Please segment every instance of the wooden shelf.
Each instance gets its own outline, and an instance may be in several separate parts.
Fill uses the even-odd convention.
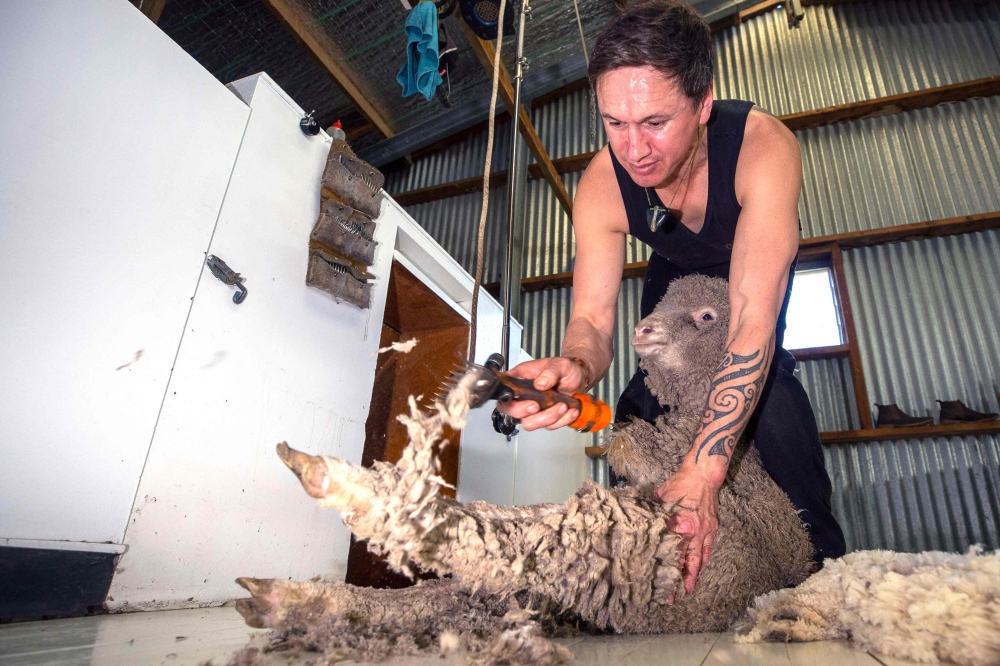
[[[863,442],[894,441],[909,439],[921,439],[941,437],[956,437],[990,435],[1000,434],[1000,420],[987,422],[889,428],[889,427],[849,431],[820,432],[821,443],[828,445]],[[607,450],[602,447],[589,446],[584,449],[587,457],[603,457]]]
[[[834,444],[877,441],[892,441],[906,439],[920,439],[927,438],[1000,434],[1000,420],[980,423],[970,423],[891,428],[878,428],[850,431],[825,432],[820,434],[823,444]]]
[[[844,358],[849,356],[851,348],[849,344],[843,344],[841,345],[788,350],[797,361],[807,361],[828,359],[835,358]]]

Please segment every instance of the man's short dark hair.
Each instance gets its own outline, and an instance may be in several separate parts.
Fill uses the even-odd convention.
[[[713,68],[713,46],[710,28],[701,16],[686,3],[675,0],[650,0],[627,8],[604,29],[596,40],[589,64],[588,77],[595,90],[598,78],[609,71],[624,67],[652,67],[677,82],[684,94],[696,102],[700,102],[711,87]]]

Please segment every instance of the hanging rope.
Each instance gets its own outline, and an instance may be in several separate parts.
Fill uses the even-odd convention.
[[[589,105],[589,129],[591,149],[598,149],[596,136],[597,130],[596,94],[592,86],[588,87]],[[573,0],[576,18],[577,23],[586,64],[589,68],[589,57],[578,4],[577,0]]]
[[[472,298],[470,326],[470,334],[467,359],[474,363],[475,358],[477,327],[477,313],[479,293],[482,280],[484,257],[484,240],[489,198],[489,182],[492,159],[495,123],[495,115],[501,57],[500,58],[503,33],[503,20],[506,0],[500,0],[498,23],[498,33],[493,65],[493,71],[492,90],[489,111],[488,128],[488,135],[483,180],[483,194],[478,232],[475,277]]]

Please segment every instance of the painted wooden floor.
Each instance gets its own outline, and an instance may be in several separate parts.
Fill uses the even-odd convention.
[[[259,646],[265,633],[248,627],[233,608],[206,609],[137,613],[0,625],[0,666],[150,665],[159,664],[170,666],[195,665],[211,659],[216,666],[224,666],[232,653],[251,642]],[[729,633],[666,636],[581,637],[560,641],[576,655],[575,665],[592,666],[618,664],[647,664],[655,666],[895,666],[911,663],[857,651],[841,642],[736,645]],[[394,666],[457,666],[464,663],[459,657],[397,659],[385,663]],[[299,666],[314,658],[314,654],[306,653],[297,659],[278,653],[268,656],[274,666]]]

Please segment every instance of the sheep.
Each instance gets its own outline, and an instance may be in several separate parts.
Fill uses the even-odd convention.
[[[415,566],[450,578],[405,590],[361,591],[341,583],[237,579],[254,596],[236,605],[251,626],[276,628],[300,646],[327,648],[329,654],[368,658],[434,646],[435,639],[455,632],[463,648],[488,660],[555,663],[567,658],[566,650],[543,639],[540,630],[568,623],[615,633],[705,632],[727,630],[757,595],[803,582],[812,566],[809,537],[789,500],[762,468],[757,453],[747,440],[739,443],[720,495],[720,525],[712,558],[706,564],[692,595],[684,594],[679,557],[681,538],[670,528],[675,506],[661,503],[652,491],[675,471],[689,449],[707,399],[710,382],[722,358],[728,327],[728,285],[721,279],[693,276],[672,282],[661,304],[639,325],[663,332],[664,343],[644,347],[642,362],[650,388],[671,410],[654,425],[639,420],[617,425],[608,443],[608,459],[631,485],[607,490],[588,480],[566,503],[504,508],[480,502],[462,504],[437,493],[444,485],[434,451],[445,424],[460,430],[468,408],[468,376],[426,415],[410,399],[411,415],[399,417],[407,425],[410,443],[399,462],[363,468],[333,458],[307,455],[280,443],[277,454],[297,475],[307,493],[340,512],[345,524],[397,570],[411,574]],[[492,643],[472,638],[485,633],[498,638]]]

